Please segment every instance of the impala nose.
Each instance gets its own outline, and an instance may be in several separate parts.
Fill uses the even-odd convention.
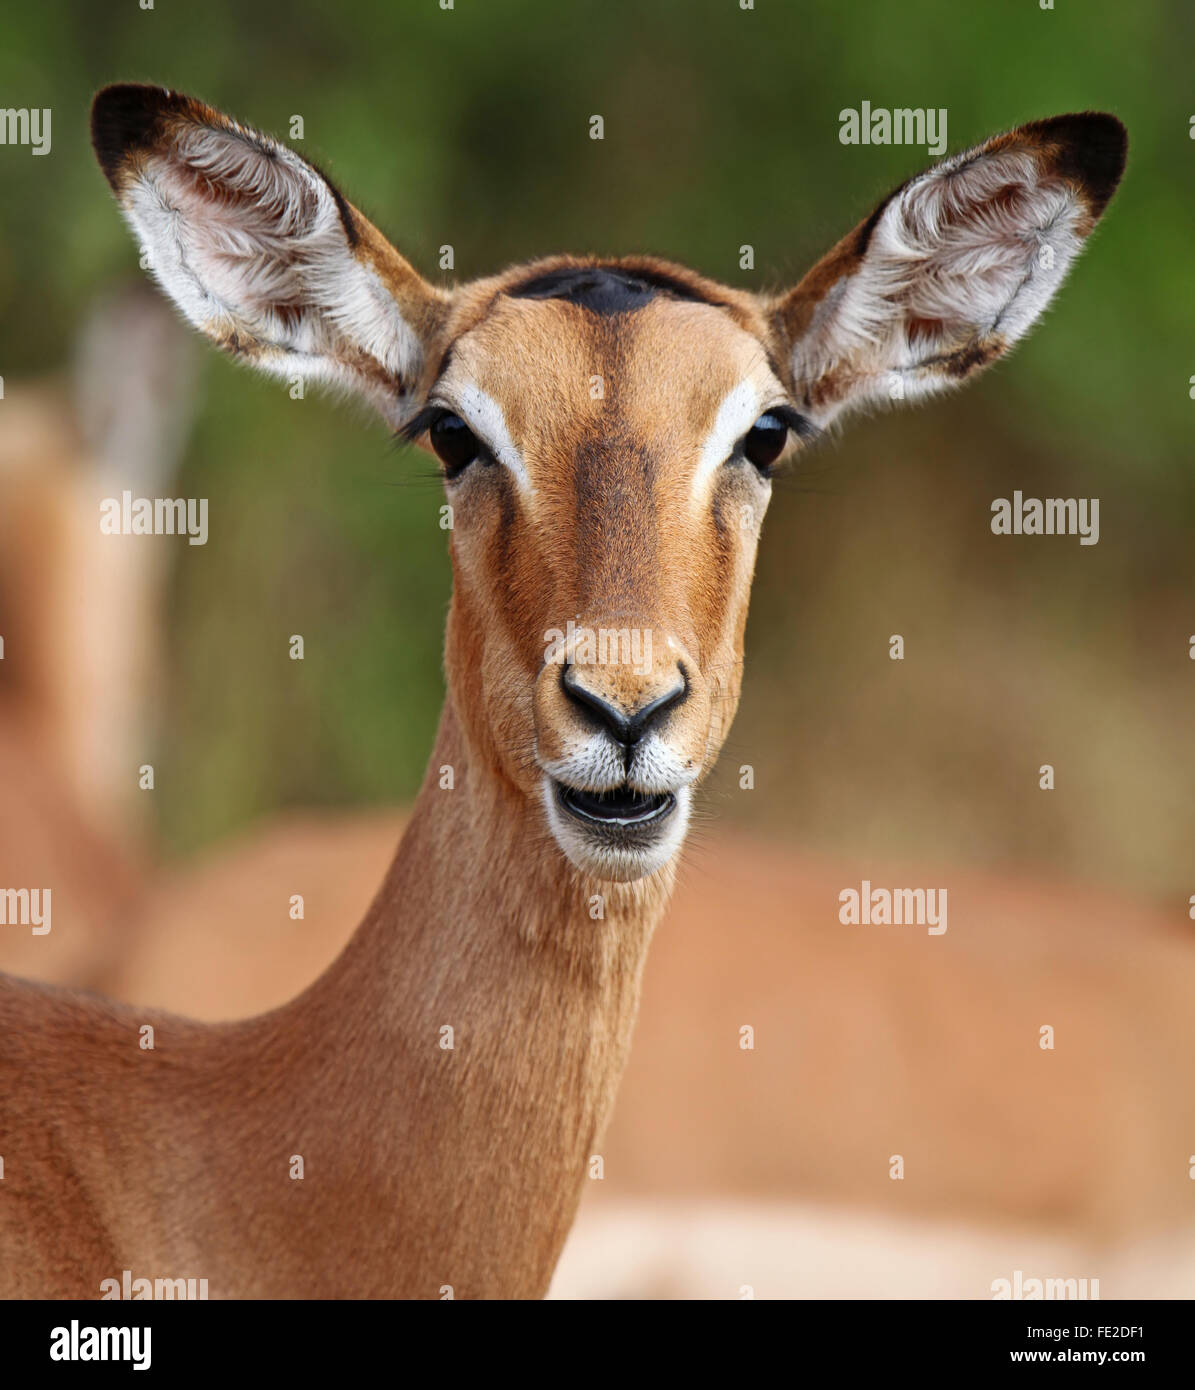
[[[689,683],[684,667],[678,662],[676,669],[676,684],[662,694],[649,699],[628,710],[615,704],[585,683],[585,668],[570,664],[564,666],[561,677],[562,689],[571,701],[596,716],[617,742],[627,747],[633,746],[670,710],[683,702],[689,694]]]

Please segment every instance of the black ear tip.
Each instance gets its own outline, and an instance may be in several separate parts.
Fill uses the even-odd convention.
[[[101,168],[114,188],[125,159],[130,152],[151,146],[156,141],[164,114],[181,106],[185,99],[161,87],[132,83],[110,85],[100,90],[93,99],[90,122],[92,145]]]
[[[1100,216],[1118,186],[1126,165],[1128,145],[1128,131],[1116,116],[1106,112],[1088,111],[1060,116],[1036,123],[1030,128],[1046,143],[1053,145],[1057,153],[1059,172],[1079,184],[1087,195],[1093,216]]]

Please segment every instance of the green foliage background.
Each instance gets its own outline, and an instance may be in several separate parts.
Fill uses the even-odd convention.
[[[0,105],[53,108],[52,156],[0,148],[0,370],[10,382],[59,368],[94,294],[137,269],[137,254],[89,154],[85,124],[91,92],[109,80],[150,80],[193,93],[282,137],[295,113],[306,122],[301,146],[429,277],[439,245],[452,243],[461,280],[540,253],[654,251],[736,284],[788,283],[896,183],[929,162],[923,149],[841,146],[838,111],[859,105],[947,107],[952,151],[1030,117],[1092,107],[1114,110],[1131,130],[1130,172],[1110,214],[1046,322],[1015,356],[958,399],[860,424],[779,489],[766,530],[749,645],[746,702],[710,803],[714,811],[808,843],[872,854],[923,852],[997,862],[1015,858],[1167,892],[1189,879],[1195,758],[1191,728],[1195,489],[1188,379],[1195,375],[1195,216],[1191,7],[1162,1],[1061,0],[1044,12],[1035,0],[855,0],[851,5],[762,0],[528,0],[392,0],[110,3],[62,0],[7,8],[0,45]],[[163,846],[188,850],[281,805],[407,799],[421,776],[442,692],[438,652],[450,584],[437,487],[423,455],[393,447],[379,427],[324,399],[304,400],[205,353],[202,406],[178,491],[212,499],[211,543],[175,550],[158,813]],[[995,542],[988,532],[990,500],[1019,486],[1036,495],[1101,496],[1101,544]],[[1050,760],[1062,768],[1053,801],[1036,791],[1036,766]],[[757,794],[742,797],[733,774],[742,760],[757,766]],[[886,660],[887,634],[903,632],[911,653],[902,668]],[[290,632],[307,637],[301,676],[285,654]],[[755,246],[757,272],[737,269],[743,242]],[[604,115],[605,141],[587,138],[591,114]]]

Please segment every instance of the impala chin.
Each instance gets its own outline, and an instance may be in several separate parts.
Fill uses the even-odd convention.
[[[548,823],[561,850],[578,869],[606,881],[629,882],[644,878],[663,868],[679,850],[688,828],[692,789],[686,784],[669,791],[641,792],[626,783],[602,792],[584,790],[546,776],[542,785]]]

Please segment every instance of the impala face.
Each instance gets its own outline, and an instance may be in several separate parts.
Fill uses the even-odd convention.
[[[725,296],[679,269],[625,262],[617,266],[536,266],[485,289],[427,393],[428,403],[405,431],[427,441],[442,460],[453,517],[454,602],[447,655],[455,684],[477,677],[477,697],[461,703],[482,713],[470,735],[527,795],[539,798],[556,842],[575,865],[603,879],[636,879],[668,862],[683,839],[693,787],[716,755],[737,704],[749,586],[773,469],[808,423],[795,409],[762,344],[763,325],[728,307]]]
[[[604,880],[636,880],[668,865],[683,841],[693,789],[716,757],[737,706],[750,579],[773,472],[793,449],[855,406],[916,398],[959,383],[1007,352],[1043,311],[1115,189],[1125,162],[1126,135],[1114,117],[1090,113],[1031,123],[941,164],[899,188],[786,293],[769,297],[731,289],[663,261],[555,258],[448,291],[430,286],[325,178],[289,149],[189,98],[152,87],[118,86],[98,95],[91,120],[96,153],[160,281],[193,324],[223,348],[281,377],[304,376],[351,388],[372,402],[396,431],[439,456],[452,513],[453,598],[445,652],[453,711],[473,755],[537,809],[564,855],[583,872]]]

